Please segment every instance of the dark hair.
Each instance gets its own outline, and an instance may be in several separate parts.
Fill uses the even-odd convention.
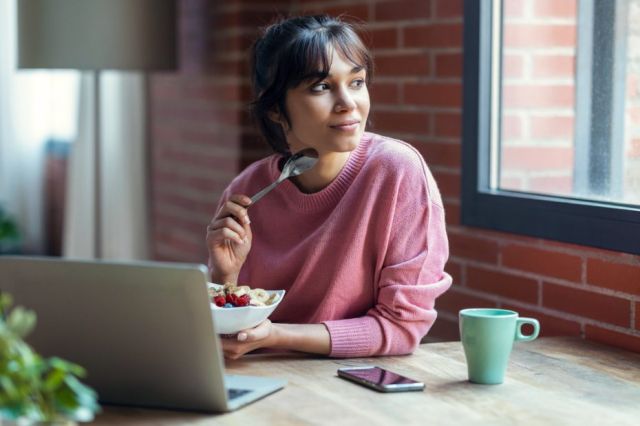
[[[296,87],[301,83],[311,78],[319,80],[326,78],[331,66],[328,48],[333,48],[342,56],[356,65],[364,67],[366,71],[366,84],[371,81],[373,70],[372,56],[356,32],[353,25],[345,22],[338,18],[325,15],[316,15],[282,19],[264,29],[263,34],[252,46],[251,65],[252,82],[254,93],[254,99],[250,106],[252,114],[263,136],[275,151],[284,154],[289,153],[289,148],[281,125],[269,119],[269,112],[277,110],[291,127],[291,123],[285,104],[287,90]]]

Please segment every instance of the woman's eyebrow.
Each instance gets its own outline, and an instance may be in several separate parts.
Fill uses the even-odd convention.
[[[359,72],[365,68],[362,66],[355,66],[350,70],[350,74],[355,74]],[[330,73],[328,74],[326,74],[330,77],[332,77],[332,74]]]
[[[303,77],[301,81],[314,81],[323,79],[327,77],[332,77],[334,76],[330,73],[325,73],[321,71],[317,71],[308,74]],[[362,66],[355,66],[350,70],[350,74],[355,74],[363,70],[365,68]]]
[[[302,81],[317,80],[324,79],[327,75],[331,75],[325,73],[321,71],[317,71],[305,75],[302,79]]]

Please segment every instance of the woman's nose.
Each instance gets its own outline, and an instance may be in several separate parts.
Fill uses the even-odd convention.
[[[341,89],[336,100],[335,109],[336,112],[347,111],[355,109],[356,105],[353,95],[349,93],[348,89]]]

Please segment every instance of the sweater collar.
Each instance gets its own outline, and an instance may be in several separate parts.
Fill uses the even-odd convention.
[[[349,187],[360,170],[366,158],[369,146],[373,137],[372,133],[364,132],[360,142],[356,148],[351,152],[347,161],[340,172],[332,182],[327,186],[319,191],[309,194],[301,192],[297,186],[290,180],[286,180],[280,185],[280,189],[287,200],[290,208],[306,211],[314,211],[329,207],[335,206],[339,201]],[[278,167],[278,157],[271,163],[271,171],[274,181],[280,174]]]

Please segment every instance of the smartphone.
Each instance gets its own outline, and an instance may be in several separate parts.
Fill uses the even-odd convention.
[[[339,368],[337,371],[338,376],[345,379],[381,392],[421,391],[426,386],[422,383],[382,368],[375,366],[363,366],[361,367],[349,367]]]

